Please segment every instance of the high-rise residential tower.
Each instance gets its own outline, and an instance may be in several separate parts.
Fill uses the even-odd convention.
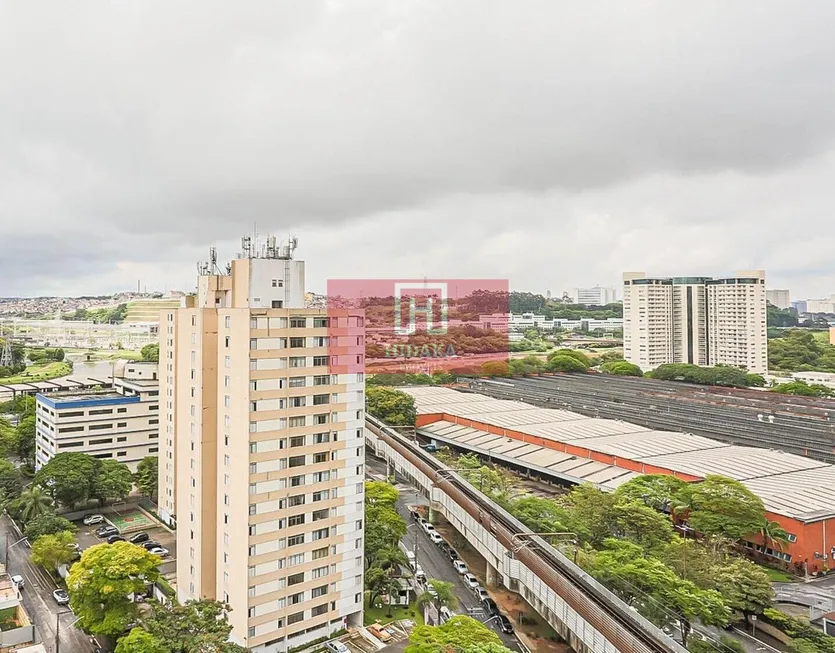
[[[602,306],[613,303],[617,301],[617,294],[615,288],[594,286],[590,288],[574,288],[572,292],[573,294],[572,298],[576,304],[593,305]]]
[[[691,277],[649,278],[643,273],[624,273],[624,358],[647,371],[664,363],[685,363],[699,365],[727,364],[744,368],[751,372],[762,373],[767,372],[767,351],[765,275],[764,271],[744,271],[731,278]]]
[[[766,298],[768,302],[780,309],[787,309],[791,307],[790,291],[787,289],[768,289],[766,292]]]
[[[364,389],[364,318],[361,310],[304,308],[304,263],[292,259],[294,244],[277,247],[273,238],[259,251],[246,237],[242,254],[223,272],[214,261],[200,270],[197,296],[187,298],[185,308],[163,311],[160,323],[160,508],[163,517],[177,524],[177,588],[180,601],[205,597],[225,601],[231,606],[232,640],[258,653],[282,652],[361,621],[363,604]]]

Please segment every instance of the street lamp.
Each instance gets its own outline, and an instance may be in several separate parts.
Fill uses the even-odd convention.
[[[66,611],[58,612],[56,615],[56,624],[55,647],[55,653],[60,653],[60,624],[61,626],[60,618],[62,615],[69,614],[74,614],[71,609]],[[77,617],[73,622],[68,625],[71,627],[81,619],[81,617]]]

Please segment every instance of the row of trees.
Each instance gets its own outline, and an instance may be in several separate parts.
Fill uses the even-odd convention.
[[[508,310],[512,313],[533,313],[551,318],[555,318],[575,320],[586,318],[603,319],[619,317],[623,317],[623,309],[622,304],[616,303],[603,306],[597,306],[577,304],[564,304],[558,301],[548,299],[540,294],[524,292],[511,292],[509,296],[509,303]]]
[[[77,309],[72,313],[63,316],[63,320],[74,321],[91,321],[95,323],[119,323],[123,322],[127,314],[127,304],[122,303],[115,307],[111,308],[90,309],[82,308]]]
[[[396,488],[388,483],[380,481],[366,481],[365,486],[365,545],[364,552],[365,574],[365,587],[369,594],[369,605],[373,606],[383,596],[391,597],[399,592],[400,586],[395,576],[399,566],[407,565],[407,559],[399,547],[399,541],[406,533],[406,521],[397,513],[396,504],[399,494]]]
[[[820,384],[808,384],[803,381],[796,380],[790,382],[779,384],[770,389],[770,391],[783,394],[812,397],[830,397],[835,396],[835,392],[830,387]]]
[[[726,365],[717,365],[713,367],[705,367],[689,364],[663,364],[645,375],[655,379],[670,381],[677,381],[702,385],[743,388],[748,387],[765,387],[765,380],[761,375],[748,373],[737,367]]]
[[[366,381],[366,385],[381,386],[387,386],[438,385],[443,385],[452,383],[455,378],[453,375],[445,372],[436,372],[431,374],[413,373],[379,373],[371,375]]]

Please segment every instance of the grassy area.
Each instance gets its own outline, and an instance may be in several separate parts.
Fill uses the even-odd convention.
[[[366,600],[364,615],[364,625],[372,625],[378,621],[382,624],[386,624],[396,620],[409,619],[413,621],[418,625],[423,625],[424,621],[422,613],[417,607],[415,601],[409,606],[384,606],[377,608],[370,608]]]
[[[758,565],[761,569],[767,573],[772,582],[782,582],[786,583],[791,582],[798,582],[798,577],[786,571],[762,565]]]
[[[68,375],[72,372],[71,366],[65,362],[56,362],[55,361],[45,364],[40,364],[29,366],[22,374],[10,377],[0,378],[0,384],[4,384],[25,383],[35,381],[44,381]]]

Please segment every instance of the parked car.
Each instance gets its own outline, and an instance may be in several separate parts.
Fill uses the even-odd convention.
[[[109,544],[113,544],[117,542],[122,542],[126,541],[124,537],[120,536],[122,535],[114,534],[116,535],[112,535],[107,538],[107,543]]]
[[[67,605],[69,602],[69,596],[65,590],[61,589],[56,589],[53,593],[53,597],[56,602],[60,605]]]
[[[483,607],[488,616],[494,616],[499,614],[499,610],[497,605],[494,600],[488,597],[481,601]]]
[[[446,606],[441,606],[440,610],[440,614],[442,621],[446,621],[452,618],[455,614]]]
[[[348,653],[349,651],[346,645],[341,642],[337,640],[333,640],[325,643],[325,649],[330,653]]]
[[[463,576],[463,580],[467,586],[473,589],[477,588],[479,586],[479,582],[477,578],[473,574],[469,573],[465,573]]]
[[[418,565],[414,573],[414,576],[417,581],[423,584],[425,584],[427,581],[425,573],[421,567]]]
[[[421,525],[424,531],[428,534],[434,532],[436,532],[436,530],[432,524],[428,522],[424,521]]]
[[[168,557],[169,553],[168,549],[158,546],[149,550],[150,553],[156,555],[160,557]]]
[[[514,630],[512,625],[510,621],[507,617],[503,615],[499,615],[496,620],[498,626],[500,631],[506,634],[513,634]]]
[[[88,514],[83,517],[83,524],[87,526],[93,525],[100,524],[104,521],[103,515],[99,514]]]
[[[440,534],[437,531],[433,530],[428,533],[430,541],[431,541],[436,544],[439,544],[444,541]]]
[[[447,552],[448,556],[449,557],[451,561],[459,560],[461,558],[460,557],[456,550],[450,547]]]
[[[442,540],[442,541],[438,543],[438,547],[444,552],[448,554],[448,553],[450,549],[450,545],[444,540]]]
[[[413,519],[413,520],[418,521],[422,519],[422,516],[420,512],[413,510],[410,513]]]
[[[119,530],[115,527],[111,525],[104,525],[95,530],[96,537],[103,538],[119,534]]]
[[[160,543],[154,540],[149,540],[140,544],[140,547],[141,546],[147,550],[150,550],[157,547],[159,547],[162,545]]]
[[[11,579],[12,581],[19,590],[22,590],[25,586],[25,579],[20,575],[14,575]]]
[[[486,589],[479,585],[473,589],[474,593],[480,602],[490,598],[488,593]]]
[[[459,560],[454,560],[452,564],[456,572],[460,574],[465,574],[469,572],[467,565],[463,561]]]
[[[150,540],[150,535],[146,532],[140,532],[130,537],[129,541],[132,543],[137,544]]]
[[[414,552],[410,551],[406,551],[405,554],[410,568],[414,571],[416,568],[416,560]]]

